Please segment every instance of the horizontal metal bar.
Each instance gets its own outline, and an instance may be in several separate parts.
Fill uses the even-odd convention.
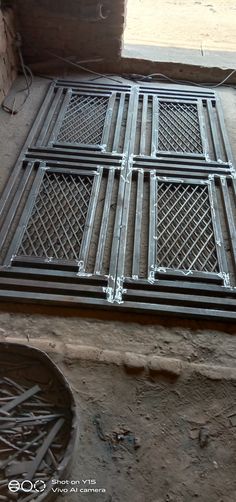
[[[146,279],[140,278],[136,279],[132,278],[125,278],[124,283],[124,289],[134,289],[155,291],[158,290],[170,290],[174,291],[179,290],[194,292],[194,294],[197,290],[197,294],[212,294],[220,296],[223,298],[226,295],[232,297],[236,296],[236,289],[235,291],[230,288],[227,289],[221,285],[218,285],[210,282],[200,282],[195,280],[191,281],[186,281],[184,277],[180,282],[177,278],[160,277],[157,281],[151,282]]]
[[[211,309],[200,307],[177,306],[175,305],[172,306],[167,304],[148,303],[138,302],[136,301],[132,302],[127,299],[123,304],[117,307],[118,309],[123,310],[130,310],[139,314],[149,314],[167,316],[169,317],[170,315],[175,316],[186,318],[194,318],[196,317],[208,320],[209,319],[219,320],[226,321],[236,321],[236,310],[229,311],[224,309],[223,305],[221,309]]]
[[[170,305],[166,305],[154,303],[134,302],[126,300],[125,302],[116,305],[116,310],[121,312],[130,311],[140,314],[149,314],[167,316],[171,315],[186,318],[195,318],[212,319],[226,321],[236,321],[236,310],[229,311],[224,309],[224,305],[220,310],[204,308]],[[69,296],[43,294],[41,293],[6,291],[0,290],[0,301],[10,303],[12,306],[13,303],[23,303],[40,304],[64,307],[77,307],[81,306],[87,309],[96,308],[104,310],[110,310],[114,308],[113,304],[104,299],[96,298],[77,297]]]
[[[102,285],[88,284],[74,283],[52,282],[45,280],[40,280],[36,278],[32,279],[12,278],[7,277],[7,278],[0,277],[0,288],[2,289],[9,290],[13,289],[16,291],[27,291],[38,292],[43,293],[44,291],[49,294],[71,295],[86,296],[91,297],[101,296],[105,298],[106,295],[104,291],[104,287]]]
[[[29,279],[33,278],[36,280],[44,280],[53,281],[54,279],[59,282],[75,282],[79,284],[96,284],[107,285],[107,276],[103,275],[94,275],[90,274],[83,276],[77,276],[78,267],[72,269],[75,271],[69,271],[63,270],[58,267],[46,268],[46,267],[51,265],[44,263],[40,269],[40,263],[36,269],[36,263],[34,268],[22,266],[22,267],[16,262],[12,267],[4,266],[0,267],[0,283],[1,281],[1,277],[10,277]],[[30,265],[33,267],[33,264]]]
[[[74,87],[75,89],[79,88],[83,89],[86,88],[90,90],[93,89],[101,90],[108,89],[116,90],[116,89],[120,91],[123,90],[127,91],[131,91],[131,86],[127,84],[122,83],[118,84],[97,83],[95,84],[87,82],[80,81],[66,80],[58,79],[56,82],[56,86],[70,87]]]
[[[42,304],[47,305],[49,304],[59,306],[71,307],[81,305],[83,308],[100,307],[103,309],[109,309],[112,305],[106,300],[102,298],[97,298],[89,297],[85,295],[84,297],[68,295],[51,294],[35,292],[26,291],[2,290],[0,288],[0,301],[3,302],[12,302],[12,301],[21,303]]]
[[[76,143],[72,142],[53,142],[51,146],[51,148],[58,148],[62,149],[65,148],[68,152],[68,149],[71,149],[75,153],[76,150],[81,149],[86,149],[89,153],[90,149],[92,151],[101,151],[102,147],[100,144],[95,144],[91,145],[87,143],[79,143],[81,142]]]
[[[47,167],[47,173],[55,173],[69,175],[89,176],[92,177],[97,175],[98,171],[94,171],[83,169],[66,169],[62,167]]]
[[[206,161],[204,157],[202,160],[197,160],[192,157],[191,154],[188,156],[180,158],[178,154],[176,155],[172,153],[166,155],[163,151],[160,157],[158,152],[156,158],[145,156],[140,156],[134,155],[133,160],[135,162],[142,162],[145,164],[152,164],[156,163],[158,165],[160,162],[164,164],[167,163],[175,165],[176,164],[186,165],[191,167],[191,165],[200,166],[205,166],[206,168],[213,167],[219,167],[232,168],[227,162],[220,165],[214,161]]]
[[[143,93],[147,93],[151,95],[154,94],[162,95],[163,94],[168,96],[169,95],[173,95],[181,98],[182,97],[187,99],[188,96],[193,99],[196,95],[197,99],[199,97],[209,97],[214,99],[215,95],[214,91],[209,90],[205,90],[204,88],[197,90],[192,90],[188,87],[186,85],[186,89],[182,89],[174,87],[173,87],[169,84],[164,83],[162,87],[158,87],[144,86],[140,85],[139,89],[141,94]]]
[[[13,256],[12,260],[12,264],[27,267],[27,266],[44,267],[48,267],[56,269],[62,269],[74,270],[78,270],[78,261],[74,260],[60,260],[56,259],[44,258],[33,256],[26,256],[20,255],[22,256]]]
[[[211,273],[198,271],[194,270],[175,270],[166,268],[165,271],[157,271],[155,274],[156,279],[167,278],[169,277],[175,279],[175,278],[181,280],[188,280],[192,281],[196,280],[204,282],[211,282],[215,283],[222,284],[223,280],[221,276],[218,275],[220,274],[215,273]]]
[[[26,158],[30,160],[32,159],[36,160],[53,161],[51,160],[60,161],[65,161],[69,164],[72,162],[78,164],[78,161],[87,161],[88,157],[83,156],[81,155],[79,156],[75,155],[68,157],[65,155],[60,154],[52,152],[44,153],[44,152],[39,154],[32,152],[28,152],[30,153],[26,154]],[[122,160],[122,154],[119,158],[114,158],[111,156],[106,156],[101,154],[101,156],[94,156],[89,157],[89,163],[93,163],[101,165],[103,165],[103,162],[106,162],[112,165],[116,165],[115,164],[116,159],[118,159],[119,163],[120,164]]]
[[[140,301],[140,300],[144,303],[153,303],[155,302],[170,305],[175,305],[179,304],[184,305],[200,305],[205,307],[207,305],[212,305],[214,309],[218,309],[223,307],[234,308],[236,312],[236,297],[233,299],[228,297],[227,300],[222,302],[222,298],[207,296],[201,296],[196,294],[192,295],[179,292],[179,293],[159,291],[146,291],[134,290],[130,289],[126,292],[124,292],[124,300],[125,302],[127,297],[129,301],[132,299],[132,301]]]

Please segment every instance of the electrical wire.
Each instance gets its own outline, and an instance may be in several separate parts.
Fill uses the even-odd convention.
[[[30,95],[30,88],[33,82],[33,75],[31,69],[26,65],[25,65],[21,49],[21,37],[18,32],[14,35],[4,16],[3,19],[6,29],[6,34],[9,33],[14,43],[17,50],[22,72],[23,73],[26,85],[25,87],[15,92],[13,99],[13,103],[9,106],[8,104],[10,97],[8,96],[4,99],[1,105],[2,109],[9,114],[14,115],[21,111],[25,103]],[[15,105],[16,95],[19,93],[27,91],[23,101],[20,106],[16,110]]]
[[[111,77],[107,77],[106,75],[101,73],[87,68],[83,66],[78,62],[75,63],[71,61],[67,58],[65,58],[45,49],[43,50],[50,55],[71,65],[79,68],[89,73],[100,76],[100,77],[109,79],[109,80],[121,83],[120,81]]]
[[[155,73],[144,76],[144,75],[139,78],[134,78],[134,80],[139,82],[144,80],[151,79],[156,76],[170,81],[176,83],[181,84],[185,84],[197,86],[199,87],[216,88],[222,85],[229,80],[229,78],[236,72],[236,68],[230,72],[230,74],[223,79],[219,83],[215,84],[205,83],[201,84],[193,81],[185,80],[180,80],[172,78],[162,73]],[[141,76],[137,75],[137,77]]]

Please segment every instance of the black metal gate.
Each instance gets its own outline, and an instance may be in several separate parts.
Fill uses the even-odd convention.
[[[230,319],[236,319],[236,235],[235,218],[236,186],[233,160],[219,101],[211,90],[169,85],[148,86],[110,85],[58,80],[51,85],[18,161],[2,194],[0,209],[1,224],[0,233],[1,250],[0,289],[0,300],[25,301],[134,310],[138,312],[162,313]]]

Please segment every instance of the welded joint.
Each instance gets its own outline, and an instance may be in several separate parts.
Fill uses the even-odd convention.
[[[125,176],[121,175],[121,178],[124,182],[129,184],[131,182],[127,179],[128,177],[129,176],[123,177]]]
[[[105,153],[106,152],[107,144],[102,144],[104,145],[100,145],[101,151],[103,153]]]
[[[53,261],[53,257],[48,257],[44,259],[44,262],[47,263],[51,263]]]
[[[223,284],[224,282],[223,286],[226,287],[231,288],[232,290],[230,283],[230,278],[229,273],[223,272],[221,272],[217,275],[223,279]]]
[[[184,183],[185,181],[184,179],[180,178],[175,178],[164,176],[156,176],[156,179],[159,181],[166,181],[173,182]],[[154,171],[153,171],[154,173],[156,172]]]
[[[220,176],[222,186],[226,186],[226,180],[225,176]]]
[[[50,168],[46,165],[46,163],[41,161],[40,160],[39,158],[40,165],[41,166],[39,166],[41,170],[46,171]],[[36,160],[35,162],[37,162]]]
[[[83,275],[85,272],[84,262],[85,261],[81,260],[77,262],[78,267],[78,271],[76,275],[79,276]]]
[[[116,282],[115,299],[114,297],[115,302],[119,304],[124,303],[123,296],[123,294],[125,291],[122,286],[123,284],[123,278],[121,277],[117,277]]]
[[[103,287],[103,291],[106,295],[106,298],[109,303],[114,303],[113,290],[113,288],[108,286],[107,287]]]

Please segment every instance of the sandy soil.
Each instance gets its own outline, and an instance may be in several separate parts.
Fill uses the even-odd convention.
[[[234,0],[133,0],[128,0],[127,11],[127,22],[124,37],[125,44],[139,44],[190,49],[208,50],[217,51],[236,51],[236,5]]]
[[[81,435],[70,480],[95,478],[97,488],[105,488],[106,492],[98,494],[65,493],[64,497],[58,497],[58,502],[92,501],[111,502],[217,502],[235,502],[236,492],[235,467],[236,429],[232,425],[229,417],[235,413],[236,382],[212,381],[196,374],[186,375],[174,381],[161,377],[134,376],[124,372],[121,368],[67,360],[59,364],[70,380],[76,394],[79,408]]]

